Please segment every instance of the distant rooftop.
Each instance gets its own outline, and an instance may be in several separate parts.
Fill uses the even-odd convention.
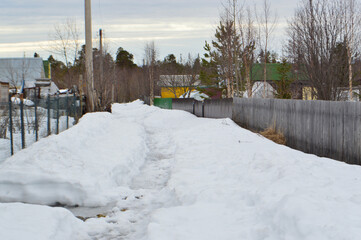
[[[8,82],[12,87],[16,86],[17,87],[21,87],[23,78],[25,81],[25,87],[31,87],[35,86],[35,80],[48,77],[45,73],[44,67],[44,63],[42,58],[0,58],[0,82]]]
[[[182,87],[197,86],[200,84],[199,75],[160,75],[159,78],[158,86],[165,87]]]
[[[267,63],[267,81],[277,81],[281,80],[281,77],[279,73],[278,69],[281,64],[279,63]],[[251,80],[254,81],[263,81],[264,77],[263,72],[264,64],[260,63],[255,63],[257,64],[253,64],[251,74]],[[305,74],[297,73],[291,70],[288,75],[290,79],[295,80],[303,80],[308,79],[303,75]]]

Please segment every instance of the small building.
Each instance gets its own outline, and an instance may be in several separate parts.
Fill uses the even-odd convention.
[[[160,75],[159,77],[158,86],[161,87],[161,97],[164,98],[178,98],[183,95],[188,94],[196,89],[196,87],[200,85],[199,75]]]
[[[38,94],[43,97],[48,95],[52,95],[58,92],[59,90],[58,88],[53,81],[50,80],[52,79],[48,79],[42,78],[44,79],[36,79],[35,86],[35,87],[40,89],[40,93]]]
[[[296,69],[291,69],[289,72],[288,77],[292,82],[290,85],[290,90],[292,94],[292,98],[299,99],[303,99],[305,98],[304,94],[309,92],[309,82],[304,75],[299,73]],[[266,83],[270,84],[277,92],[277,82],[281,80],[281,75],[278,70],[282,63],[267,63]],[[252,65],[250,76],[252,82],[264,82],[264,63],[257,63]]]
[[[47,82],[45,85],[49,84],[53,87],[45,87],[45,90],[41,89],[41,91],[46,93],[55,94],[58,89],[55,85],[51,80],[50,63],[46,61],[39,57],[33,58],[0,58],[0,77],[1,81],[8,83],[10,88],[15,89],[19,92],[25,89],[32,89],[37,87],[37,81],[43,81]],[[53,90],[49,92],[48,89]]]
[[[302,99],[305,100],[317,100],[316,94],[314,94],[318,92],[317,91],[315,88],[309,86],[305,86],[304,88],[303,86],[302,93]]]
[[[0,82],[0,103],[8,102],[9,100],[9,83],[5,82]]]

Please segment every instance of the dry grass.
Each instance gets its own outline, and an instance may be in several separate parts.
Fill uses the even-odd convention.
[[[276,131],[275,128],[271,127],[259,133],[264,137],[269,139],[276,143],[284,145],[286,144],[286,140],[284,136],[280,131]]]

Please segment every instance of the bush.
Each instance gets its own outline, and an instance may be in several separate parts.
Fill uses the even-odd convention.
[[[282,132],[278,131],[273,127],[270,127],[265,130],[259,133],[264,137],[269,139],[276,143],[283,145],[287,144],[286,143],[286,140]]]

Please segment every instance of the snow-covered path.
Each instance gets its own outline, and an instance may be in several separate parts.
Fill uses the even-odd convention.
[[[173,191],[167,187],[171,172],[171,167],[174,162],[175,146],[168,132],[160,128],[156,129],[144,125],[144,118],[134,120],[138,123],[144,126],[146,134],[145,139],[147,151],[144,164],[140,168],[139,173],[133,177],[126,195],[122,200],[117,202],[117,206],[111,211],[107,213],[109,219],[92,219],[90,226],[96,225],[105,227],[91,233],[93,239],[113,239],[136,240],[147,239],[147,228],[150,222],[152,213],[158,209],[170,207],[174,207],[178,202]],[[120,225],[126,221],[128,229],[112,227],[113,223]],[[84,212],[90,209],[83,209]],[[77,209],[72,209],[73,213]]]
[[[44,239],[76,239],[171,240],[231,240],[238,239],[261,240],[358,240],[361,235],[361,166],[353,166],[293,150],[285,146],[281,146],[239,127],[229,119],[202,119],[181,111],[162,110],[135,102],[134,103],[113,105],[113,114],[103,113],[90,114],[84,117],[77,126],[59,135],[45,139],[12,157],[0,165],[0,202],[10,202],[19,201],[37,204],[53,204],[58,203],[70,205],[73,214],[91,218],[83,222],[71,216],[68,210],[23,204],[0,203],[0,239],[20,239],[13,236],[21,232],[31,240],[40,238],[30,230],[41,231],[38,225],[43,225]],[[15,231],[19,217],[23,220],[19,226],[23,231]],[[15,209],[25,210],[33,216],[24,215]],[[54,219],[48,227],[46,219],[49,215]],[[58,232],[56,225],[64,231]]]
[[[166,186],[170,176],[170,168],[174,160],[174,151],[175,145],[168,134],[160,129],[156,131],[157,130],[150,130],[146,129],[147,136],[146,141],[147,147],[149,151],[147,155],[146,160],[144,164],[141,168],[139,174],[133,178],[130,187],[133,189],[151,189],[160,190]]]

